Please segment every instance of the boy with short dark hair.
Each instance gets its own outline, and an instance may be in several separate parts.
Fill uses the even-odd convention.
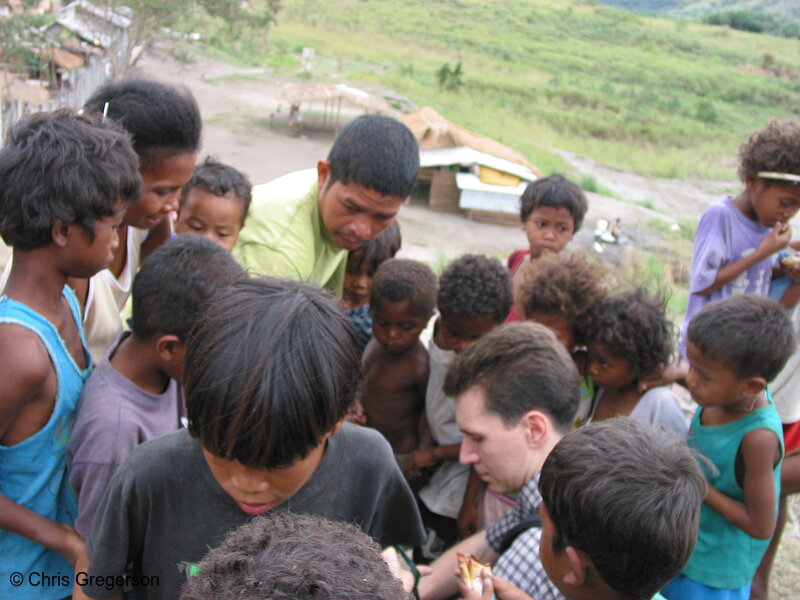
[[[79,304],[67,281],[67,277],[90,277],[107,266],[118,243],[117,231],[128,204],[138,199],[140,186],[136,157],[128,136],[113,124],[65,110],[28,116],[12,127],[0,154],[0,235],[13,249],[13,262],[0,304],[0,461],[0,598],[60,599],[70,594],[72,566],[86,554],[83,542],[71,527],[77,510],[66,474],[66,449],[80,392],[92,366],[83,333]],[[54,585],[39,587],[29,575],[37,573],[49,575],[65,574]]]
[[[436,277],[427,265],[413,260],[389,259],[378,268],[373,283],[369,301],[373,319],[373,338],[367,346],[363,359],[365,378],[365,388],[362,400],[368,425],[375,428],[383,434],[391,445],[398,463],[402,469],[409,454],[419,446],[420,422],[423,413],[429,372],[428,353],[418,338],[435,310],[437,283]]]
[[[113,475],[135,446],[146,441],[172,432],[180,427],[185,411],[179,385],[183,372],[183,362],[188,336],[208,299],[218,290],[243,277],[245,272],[230,255],[210,240],[192,233],[172,239],[152,254],[135,277],[132,290],[133,308],[131,330],[123,333],[91,375],[81,395],[72,436],[67,450],[70,480],[78,499],[78,515],[74,526],[83,539],[88,539],[96,510]]]
[[[689,445],[705,458],[699,462],[708,480],[708,492],[703,505],[697,546],[682,574],[663,590],[664,597],[673,599],[689,597],[748,599],[752,578],[774,532],[780,487],[780,472],[784,451],[781,421],[766,385],[781,371],[797,344],[788,318],[776,302],[760,296],[748,294],[734,296],[709,304],[694,316],[688,328],[686,349],[689,368],[686,380],[693,398],[699,405],[690,428]]]
[[[189,579],[181,594],[181,600],[292,600],[309,597],[309,591],[318,600],[410,600],[410,596],[382,558],[377,544],[352,524],[332,522],[317,516],[284,512],[256,518],[227,535],[223,543],[209,552],[198,565],[198,573]]]
[[[511,304],[511,284],[507,271],[498,260],[479,254],[466,254],[451,262],[440,276],[437,303],[440,314],[435,323],[433,336],[429,344],[430,370],[425,402],[425,417],[429,435],[423,436],[420,447],[410,455],[403,470],[409,479],[420,477],[424,468],[437,467],[428,483],[418,493],[423,509],[423,518],[433,534],[428,542],[441,549],[455,542],[458,537],[456,520],[463,501],[469,475],[469,467],[457,463],[462,434],[456,422],[456,407],[454,399],[443,392],[443,383],[447,370],[455,356],[503,321]],[[437,554],[435,550],[428,553],[428,560]]]
[[[197,562],[231,530],[268,511],[290,510],[357,524],[382,545],[420,543],[423,534],[413,497],[397,468],[388,444],[377,432],[342,422],[363,379],[354,334],[330,295],[314,285],[273,278],[241,281],[216,293],[189,338],[184,373],[188,428],[138,446],[116,473],[98,510],[90,540],[91,576],[122,575],[130,563],[134,575],[159,577],[160,586],[134,588],[143,599],[173,599]],[[93,598],[107,598],[121,591],[96,585],[84,589]]]
[[[245,223],[250,206],[252,185],[246,176],[234,168],[215,160],[207,156],[203,163],[195,167],[191,178],[182,188],[174,231],[178,234],[192,232],[209,238],[227,251],[231,252]]]
[[[588,425],[565,435],[545,460],[539,481],[542,498],[539,556],[545,572],[561,593],[570,600],[647,600],[661,597],[658,592],[686,563],[695,545],[701,506],[706,484],[694,458],[683,442],[661,429],[628,417],[622,417]],[[482,577],[485,599],[494,593],[499,600],[530,598],[501,579],[486,575]],[[467,599],[478,595],[463,589]]]

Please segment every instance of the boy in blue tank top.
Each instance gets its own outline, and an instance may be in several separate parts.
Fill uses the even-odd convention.
[[[71,595],[73,566],[85,553],[84,545],[72,527],[76,507],[66,474],[66,451],[78,398],[92,366],[81,327],[81,316],[74,293],[66,284],[68,277],[88,278],[108,265],[118,241],[117,230],[128,203],[139,198],[138,161],[127,135],[111,124],[64,110],[30,116],[13,127],[0,155],[0,235],[13,250],[13,265],[0,304],[0,439],[0,598],[53,600]]]
[[[734,296],[709,304],[693,317],[687,331],[688,387],[699,406],[691,425],[688,443],[700,456],[699,461],[708,481],[708,492],[702,508],[697,546],[682,574],[667,585],[662,594],[670,600],[716,598],[730,600],[749,598],[752,578],[767,547],[775,527],[780,485],[780,468],[784,452],[781,422],[766,384],[779,373],[797,344],[790,323],[778,303],[763,297],[749,294]]]

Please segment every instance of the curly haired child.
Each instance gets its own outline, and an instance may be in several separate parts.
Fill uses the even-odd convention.
[[[791,238],[791,229],[788,223],[800,207],[800,123],[793,121],[775,121],[754,134],[740,148],[739,176],[746,187],[740,194],[712,206],[703,215],[698,226],[691,269],[690,294],[681,337],[681,350],[685,354],[686,331],[693,316],[707,304],[736,294],[753,293],[767,297],[772,274],[783,274],[784,268],[779,265],[774,271],[770,256],[789,245]],[[800,264],[787,273],[794,278],[800,277]]]
[[[628,415],[639,420],[664,426],[683,438],[687,437],[688,427],[677,401],[667,387],[654,387],[641,394],[638,383],[657,374],[670,363],[673,353],[673,326],[666,317],[664,303],[654,299],[642,288],[610,296],[595,304],[590,311],[590,322],[586,337],[588,352],[588,372],[597,388],[588,414],[577,416],[585,422]]]
[[[581,188],[558,173],[537,180],[529,184],[520,198],[520,217],[530,248],[514,250],[506,262],[515,288],[521,282],[523,274],[527,267],[546,254],[558,254],[563,250],[580,228],[588,208],[587,199]],[[524,320],[520,310],[513,304],[506,322]]]

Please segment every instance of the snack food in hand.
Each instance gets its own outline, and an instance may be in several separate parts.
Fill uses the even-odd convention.
[[[461,580],[468,588],[476,591],[481,594],[483,589],[481,578],[481,570],[486,569],[491,575],[491,566],[480,562],[472,555],[466,555],[461,553],[457,553],[458,566]]]

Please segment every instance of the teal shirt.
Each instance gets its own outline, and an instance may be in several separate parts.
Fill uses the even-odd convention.
[[[254,186],[251,207],[244,227],[233,250],[233,257],[253,275],[268,275],[315,283],[341,296],[348,252],[331,242],[320,215],[317,194],[317,169],[307,169],[285,175],[265,184]]]
[[[721,589],[739,589],[751,580],[770,541],[753,538],[729,522],[704,502],[701,509],[700,527],[697,544],[683,573],[689,579],[708,586]],[[691,424],[688,442],[690,447],[701,455],[699,462],[710,485],[739,502],[744,502],[744,491],[736,481],[735,458],[744,436],[751,431],[763,428],[774,432],[780,441],[781,459],[773,470],[776,493],[775,506],[776,516],[780,487],[780,469],[784,452],[781,422],[769,391],[767,391],[768,406],[759,409],[733,422],[717,426],[703,426],[700,421],[703,409],[698,409]],[[706,457],[711,464],[707,464],[701,457]]]

